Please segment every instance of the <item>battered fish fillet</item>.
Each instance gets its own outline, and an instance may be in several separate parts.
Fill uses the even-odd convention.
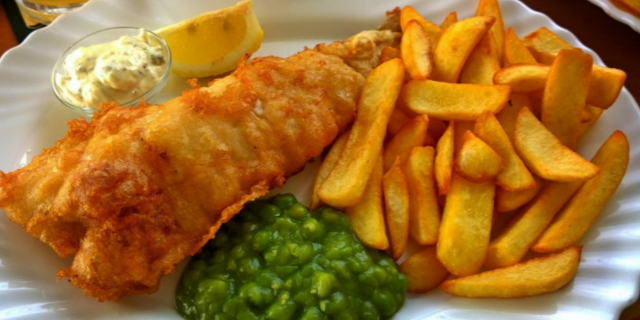
[[[151,293],[157,290],[161,276],[174,271],[174,266],[195,253],[213,236],[220,226],[240,210],[245,202],[252,200],[283,184],[286,178],[302,169],[307,161],[318,155],[353,119],[363,77],[338,58],[308,50],[285,59],[270,57],[255,59],[229,76],[218,80],[208,87],[187,91],[180,97],[159,105],[144,105],[134,108],[107,106],[89,122],[79,119],[71,121],[66,136],[23,168],[9,173],[0,173],[0,205],[11,220],[23,226],[30,234],[48,244],[62,257],[75,255],[70,268],[58,271],[58,277],[68,277],[73,284],[99,300],[117,300],[126,295]]]

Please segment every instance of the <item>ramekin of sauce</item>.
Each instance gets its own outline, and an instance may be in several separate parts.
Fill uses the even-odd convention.
[[[158,35],[148,30],[135,27],[116,27],[97,31],[83,38],[70,47],[57,61],[52,74],[52,82],[54,91],[57,97],[63,104],[76,111],[89,116],[103,103],[113,101],[123,106],[132,106],[137,104],[140,98],[149,99],[155,94],[162,90],[168,79],[171,67],[171,52],[165,41]]]

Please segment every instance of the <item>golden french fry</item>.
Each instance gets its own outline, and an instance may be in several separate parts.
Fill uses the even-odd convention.
[[[428,245],[435,244],[437,240],[440,223],[440,210],[438,205],[437,192],[434,171],[434,166],[435,152],[433,147],[426,146],[424,147],[416,147],[412,149],[405,165],[405,173],[407,182],[409,189],[410,228],[409,230],[411,238],[417,243],[421,245]]]
[[[383,63],[390,60],[397,58],[401,58],[400,51],[399,49],[393,47],[387,46],[381,50],[380,57],[380,63]]]
[[[500,111],[508,101],[510,90],[509,86],[495,85],[463,84],[448,83],[429,80],[413,80],[406,84],[402,93],[401,98],[408,109],[419,114],[426,114],[431,118],[435,118],[443,120],[462,120],[473,121],[483,113],[489,111],[494,114]]]
[[[539,176],[545,179],[555,181],[568,181],[585,180],[595,176],[598,172],[598,167],[587,160],[564,145],[533,115],[529,109],[525,107],[520,112],[516,124],[514,135],[514,145],[518,153],[529,169]]]
[[[426,247],[412,254],[404,261],[400,264],[399,269],[408,279],[408,292],[413,293],[423,293],[431,290],[437,287],[448,278],[449,273],[440,262],[437,258],[435,245],[434,246]]]
[[[382,183],[385,207],[386,219],[389,234],[390,246],[390,256],[396,260],[400,258],[404,252],[408,243],[409,229],[409,193],[406,178],[400,166],[400,160],[396,159],[390,170],[384,174]]]
[[[467,180],[454,173],[451,185],[451,189],[448,193],[440,228],[437,246],[437,255],[439,259],[449,272],[457,276],[466,276],[477,272],[483,263],[489,242],[493,212],[495,186],[492,182],[476,183]]]
[[[622,70],[594,65],[592,69],[591,79],[589,87],[589,92],[586,103],[606,109],[610,107],[616,100],[626,79],[626,73]],[[551,31],[543,27],[526,36],[523,40],[523,42],[540,63],[551,65],[556,58],[560,50],[573,48],[573,47]]]
[[[539,91],[533,92],[529,94],[529,97],[531,101],[531,105],[527,106],[534,115],[539,119],[540,119],[541,115],[542,103],[544,95],[544,90]]]
[[[508,212],[514,210],[531,201],[538,193],[541,187],[541,180],[538,178],[534,179],[535,185],[527,189],[515,191],[511,191],[500,187],[496,190],[496,201],[495,205],[496,209],[496,212]]]
[[[466,131],[473,131],[474,126],[476,121],[455,121],[454,132],[454,162],[463,144],[464,139],[463,138]]]
[[[449,192],[450,188],[453,167],[455,144],[454,146],[455,136],[455,126],[454,122],[450,122],[447,129],[440,138],[436,146],[435,167],[435,176],[440,196],[441,195],[445,195]]]
[[[386,232],[386,226],[383,207],[382,182],[383,171],[382,164],[382,156],[380,155],[368,180],[366,188],[360,202],[353,206],[347,207],[345,211],[351,221],[354,233],[362,243],[369,247],[380,250],[386,250],[390,246]]]
[[[588,104],[605,109],[609,108],[615,101],[619,95],[626,79],[626,72],[617,69],[602,67],[594,64],[591,71],[586,103]],[[521,64],[510,66],[497,71],[493,80],[495,84],[510,85],[512,92],[525,92],[529,93],[544,89],[547,82],[551,67],[546,65],[536,64]]]
[[[602,169],[595,177],[587,181],[583,185],[532,247],[535,252],[551,252],[564,249],[577,243],[588,230],[598,217],[609,200],[616,190],[623,178],[629,161],[629,143],[625,134],[620,131],[615,131],[604,143],[591,161]]]
[[[582,247],[572,247],[558,253],[540,257],[512,266],[488,271],[466,277],[444,281],[440,288],[445,292],[457,296],[467,297],[498,298],[512,298],[533,296],[556,291],[570,282],[575,276],[579,265]]]
[[[609,108],[615,102],[621,91],[626,79],[626,73],[620,69],[601,67],[603,66],[594,65],[592,70],[587,99],[587,104],[599,107],[605,109]]]
[[[595,113],[588,109],[592,108],[596,108],[595,107],[587,105],[582,111],[580,117],[580,121],[581,123],[588,122],[592,121],[592,119],[595,115]]]
[[[378,155],[381,151],[388,123],[389,117],[393,110],[403,82],[405,72],[401,59],[393,59],[378,66],[368,75],[365,81],[358,104],[358,112],[354,121],[344,152],[327,178],[318,190],[318,195],[322,201],[332,206],[341,208],[355,205],[361,198]]]
[[[529,34],[522,39],[523,44],[529,49],[538,62],[546,64],[550,64],[549,59],[554,60],[554,54],[557,54],[560,50],[573,48],[570,44],[563,40],[561,37],[544,27],[542,27]]]
[[[400,52],[407,71],[409,75],[412,79],[424,79],[428,78],[432,71],[433,67],[433,44],[428,34],[420,24],[415,20],[410,20],[407,24],[403,31],[400,48]]]
[[[444,19],[440,26],[441,30],[444,31],[450,27],[452,25],[458,21],[457,12],[455,11],[451,11]]]
[[[457,82],[460,72],[468,57],[482,37],[485,35],[496,19],[492,17],[480,16],[465,19],[457,22],[450,26],[442,35],[434,50],[434,67],[431,78],[435,80],[454,83]]]
[[[410,152],[414,147],[423,145],[426,138],[429,121],[428,117],[424,115],[420,115],[415,117],[405,124],[395,136],[394,135],[383,150],[384,166],[384,172],[388,171],[391,167],[394,161],[399,157],[401,163],[404,163]]]
[[[493,79],[494,75],[500,68],[500,62],[499,53],[497,49],[496,42],[493,37],[493,33],[487,32],[470,54],[461,72],[459,81],[462,83],[470,83],[490,85],[493,84]]]
[[[466,131],[463,136],[461,146],[455,157],[454,166],[456,172],[468,180],[474,182],[482,182],[493,181],[504,169],[505,163],[501,156],[486,143],[475,135],[470,131]]]
[[[484,113],[476,122],[474,129],[474,133],[496,152],[501,157],[505,164],[504,169],[496,178],[496,184],[502,188],[511,191],[516,191],[530,189],[535,186],[535,182],[534,178],[516,152],[509,138],[497,119],[492,113]]]
[[[392,113],[389,119],[388,124],[387,131],[390,136],[395,136],[405,124],[412,119],[404,112],[398,108],[395,108]]]
[[[326,156],[324,157],[315,177],[310,200],[310,209],[314,210],[323,203],[318,196],[318,190],[335,166],[343,151],[347,141],[349,138],[350,130],[347,130],[338,137],[334,142]]]
[[[505,35],[505,45],[503,57],[503,66],[509,66],[515,64],[533,64],[538,62],[521,40],[516,35],[512,28],[508,28]]]
[[[545,89],[550,70],[550,67],[542,64],[515,64],[508,67],[502,68],[495,73],[493,79],[493,83],[503,85],[510,85],[512,93],[528,93]]]
[[[502,110],[496,114],[496,118],[500,123],[508,137],[513,141],[513,134],[515,127],[516,120],[521,109],[526,106],[531,106],[532,102],[530,96],[526,94],[516,93],[511,92],[508,102]]]
[[[400,17],[400,24],[401,28],[404,32],[410,21],[413,20],[417,21],[423,28],[429,36],[434,47],[438,42],[442,35],[442,30],[436,25],[427,19],[418,12],[411,6],[407,6],[402,9]]]
[[[536,240],[544,231],[557,213],[577,191],[584,182],[582,181],[576,181],[567,183],[555,182],[549,182],[531,204],[519,210],[514,216],[510,222],[495,239],[491,242],[485,259],[484,266],[489,269],[506,267],[518,263],[524,257]]]
[[[456,157],[463,143],[463,138],[466,131],[473,131],[474,126],[476,121],[455,121],[454,134],[454,157]]]
[[[499,4],[499,0],[480,0],[477,7],[475,14],[477,16],[490,16],[495,18],[495,22],[491,27],[490,32],[497,48],[497,55],[498,61],[502,61],[505,39],[505,32],[504,23]]]
[[[604,110],[600,108],[589,105],[588,104],[585,108],[586,111],[591,114],[591,116],[589,120],[585,122],[582,122],[580,125],[578,136],[580,138],[594,125],[601,115]]]
[[[557,137],[561,143],[573,149],[577,143],[582,111],[586,105],[587,91],[589,87],[590,76],[593,63],[591,56],[578,49],[560,50],[551,68],[544,92],[541,113],[541,120],[545,127]]]

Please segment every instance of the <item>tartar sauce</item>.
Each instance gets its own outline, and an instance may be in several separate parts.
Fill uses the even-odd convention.
[[[154,44],[148,37],[146,31],[142,30],[138,36],[123,36],[116,41],[78,48],[66,57],[64,61],[64,69],[67,74],[57,74],[55,80],[62,96],[75,105],[86,108],[92,108],[104,102],[113,101],[120,103],[125,103],[144,93],[155,85],[162,76],[167,65],[160,44]]]

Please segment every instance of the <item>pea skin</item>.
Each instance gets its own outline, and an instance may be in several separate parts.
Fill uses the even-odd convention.
[[[398,270],[394,261],[383,252],[368,248],[359,242],[352,231],[348,217],[338,210],[324,206],[312,213],[290,194],[282,194],[267,200],[260,200],[247,204],[241,213],[223,226],[201,252],[192,259],[179,284],[176,295],[176,309],[186,319],[300,319],[305,320],[328,319],[388,319],[399,310],[403,303],[407,285],[406,279]]]

